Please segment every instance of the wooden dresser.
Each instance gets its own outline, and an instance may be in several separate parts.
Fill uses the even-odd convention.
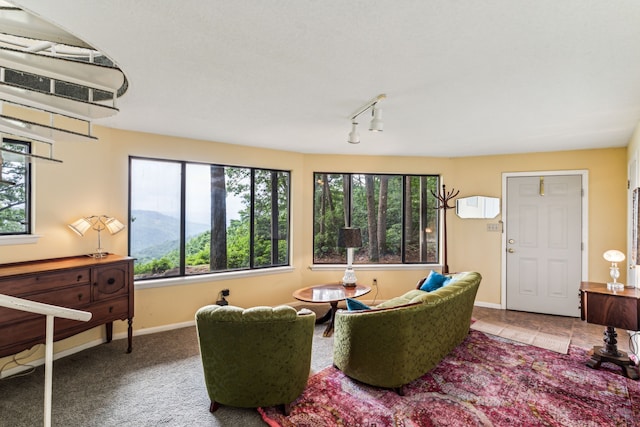
[[[132,324],[134,313],[133,268],[133,258],[110,254],[102,259],[83,256],[32,261],[0,265],[0,294],[91,312],[93,317],[87,322],[55,318],[54,340],[59,340],[101,325],[106,325],[106,341],[111,342],[113,331],[113,320],[128,320],[128,352],[132,351]],[[0,357],[15,354],[45,341],[45,325],[46,317],[12,309],[0,307]]]

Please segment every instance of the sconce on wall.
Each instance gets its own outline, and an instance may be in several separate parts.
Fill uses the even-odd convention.
[[[106,257],[108,254],[101,246],[101,231],[107,229],[111,235],[117,234],[126,227],[116,218],[105,215],[94,215],[87,217],[83,217],[68,225],[68,227],[80,236],[84,236],[89,229],[92,229],[98,232],[98,246],[95,253],[90,254],[88,255],[98,259]]]
[[[352,144],[356,144],[360,143],[360,137],[357,128],[358,123],[356,119],[362,114],[371,108],[372,119],[369,128],[370,131],[378,132],[383,131],[382,110],[378,107],[378,102],[386,98],[386,94],[381,94],[369,101],[353,113],[350,117],[352,128],[348,136],[348,142]]]

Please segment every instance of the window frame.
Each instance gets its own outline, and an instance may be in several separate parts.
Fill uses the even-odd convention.
[[[313,226],[312,235],[312,268],[320,270],[330,268],[337,265],[342,266],[347,264],[346,249],[340,262],[329,261],[325,262],[317,262],[316,251],[316,226],[318,222],[316,217],[317,207],[316,187],[319,175],[340,176],[344,177],[348,176],[348,196],[342,198],[348,206],[348,210],[345,214],[348,222],[342,226],[351,226],[354,214],[353,209],[353,176],[368,176],[378,177],[382,176],[399,177],[402,182],[402,198],[400,203],[401,215],[400,225],[403,230],[406,217],[404,198],[406,181],[407,178],[436,178],[435,189],[435,194],[431,193],[436,206],[438,206],[437,195],[439,187],[442,182],[442,176],[438,174],[420,174],[410,173],[406,174],[400,173],[339,172],[313,171],[313,192],[312,221]],[[361,268],[374,269],[415,268],[424,268],[424,266],[436,266],[441,265],[442,249],[442,231],[441,222],[442,218],[441,209],[434,208],[434,219],[436,254],[434,261],[413,261],[407,260],[407,237],[403,231],[400,244],[400,252],[398,261],[393,263],[375,262],[358,262],[354,259],[354,264]],[[429,207],[425,205],[425,212]],[[364,232],[363,234],[363,245],[364,243]],[[345,184],[343,180],[343,189]]]
[[[129,160],[128,201],[128,253],[131,254],[132,213],[133,163],[136,160],[171,163],[179,165],[180,171],[179,220],[180,224],[179,247],[179,271],[178,275],[135,278],[136,282],[149,283],[154,282],[162,284],[173,283],[177,281],[197,281],[204,276],[210,278],[216,277],[223,278],[230,275],[251,275],[257,272],[271,272],[276,269],[281,270],[291,268],[292,241],[291,230],[291,171],[287,170],[249,166],[230,165],[197,161],[170,159],[130,155]],[[186,274],[187,260],[186,247],[187,243],[186,234],[186,224],[188,220],[187,209],[187,171],[188,165],[215,166],[226,168],[246,169],[250,180],[248,192],[250,192],[249,216],[249,265],[245,267],[211,271],[193,274]],[[287,183],[286,204],[286,221],[287,243],[283,263],[273,262],[273,252],[278,253],[278,251],[272,251],[272,265],[257,265],[254,255],[255,229],[255,180],[257,171],[262,171],[270,173],[272,177],[286,174]],[[278,239],[272,239],[272,245],[278,245]],[[277,188],[275,188],[276,194],[278,197]]]
[[[32,152],[32,142],[12,138],[2,137],[0,143],[17,144],[26,146],[25,156],[24,191],[25,192],[24,199],[24,217],[25,231],[5,232],[0,231],[0,245],[11,244],[34,243],[39,236],[34,235],[33,198],[33,191],[34,181],[32,163],[30,156]]]

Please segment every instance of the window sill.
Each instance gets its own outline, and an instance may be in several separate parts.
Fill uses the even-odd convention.
[[[267,275],[293,272],[294,268],[290,266],[280,267],[240,271],[197,275],[157,279],[143,280],[134,282],[135,289],[145,289],[186,285],[236,279],[250,277],[254,277]]]
[[[354,264],[353,267],[355,271],[379,271],[402,270],[414,270],[437,269],[443,267],[439,264]],[[343,271],[346,267],[346,264],[314,264],[309,267],[312,271],[335,271],[339,270]]]
[[[40,235],[31,234],[29,235],[14,235],[0,236],[0,246],[18,245],[27,244],[36,244],[42,236]]]

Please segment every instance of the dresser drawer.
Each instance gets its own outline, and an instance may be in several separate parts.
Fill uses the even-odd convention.
[[[123,320],[129,318],[128,306],[129,308],[129,300],[127,296],[116,299],[92,304],[89,310],[92,314],[92,318],[89,323],[101,324],[107,322],[117,320]]]
[[[50,291],[45,293],[40,293],[31,295],[24,298],[33,301],[76,309],[82,309],[90,304],[90,286],[88,283],[84,285]],[[0,324],[9,323],[22,319],[33,318],[41,316],[27,312],[8,308],[0,307]]]
[[[128,315],[128,298],[126,297],[93,304],[84,310],[92,313],[91,319],[87,322],[80,322],[68,319],[55,318],[55,340],[66,338],[73,335],[78,332],[93,328],[109,322],[127,319]]]
[[[67,286],[90,283],[91,276],[89,267],[81,269],[67,270],[56,272],[47,272],[46,274],[32,275],[27,275],[13,278],[7,277],[0,281],[0,292],[7,295],[24,297],[24,295],[28,295],[51,289]]]
[[[93,301],[97,301],[109,298],[117,297],[122,295],[126,295],[129,293],[128,264],[117,264],[112,266],[96,268],[94,271],[93,286]]]

